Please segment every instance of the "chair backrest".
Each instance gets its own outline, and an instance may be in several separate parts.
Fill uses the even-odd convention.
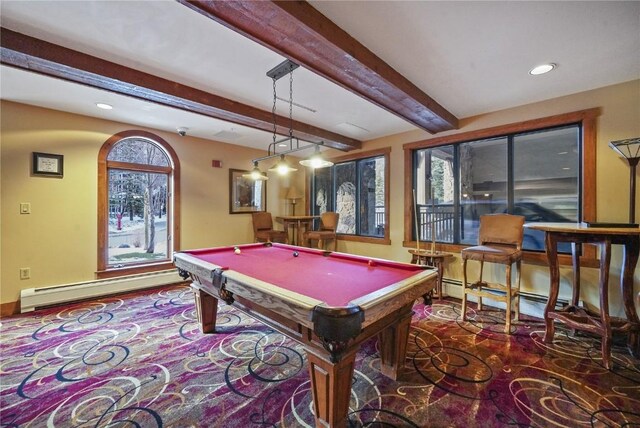
[[[325,231],[331,231],[335,232],[337,228],[339,218],[339,214],[335,212],[325,212],[321,214],[321,219],[320,230]]]
[[[523,238],[523,228],[525,217],[516,215],[504,214],[491,214],[480,216],[479,245],[496,244],[511,245],[521,250]]]
[[[269,230],[273,229],[272,217],[270,212],[253,212],[252,215],[254,233],[261,230]]]

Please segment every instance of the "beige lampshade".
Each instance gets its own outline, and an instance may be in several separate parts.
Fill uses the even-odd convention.
[[[292,186],[288,189],[286,196],[286,199],[292,200],[301,199],[302,197],[301,193],[300,193],[296,187]]]

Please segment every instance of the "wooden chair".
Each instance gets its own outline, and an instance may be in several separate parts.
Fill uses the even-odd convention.
[[[307,231],[304,235],[304,241],[308,242],[308,246],[311,246],[311,240],[318,240],[318,249],[323,249],[327,240],[334,240],[334,246],[333,251],[337,251],[337,240],[336,231],[339,218],[339,214],[335,212],[326,212],[321,214],[319,231]]]
[[[272,215],[268,212],[253,212],[252,216],[255,242],[275,242],[288,243],[288,233],[285,231],[281,231],[273,229]]]
[[[502,301],[506,303],[505,327],[505,333],[510,334],[511,324],[512,301],[515,300],[515,314],[514,321],[519,319],[519,296],[521,273],[522,248],[524,217],[506,214],[481,215],[479,233],[478,246],[465,248],[461,252],[463,264],[463,285],[462,318],[466,321],[467,294],[471,294],[478,298],[478,310],[482,310],[482,298],[486,297],[496,301]],[[494,263],[506,265],[506,284],[490,284],[482,280],[484,262]],[[468,284],[467,277],[467,260],[475,260],[480,262],[480,272],[478,281]],[[512,287],[511,280],[511,268],[514,263],[516,264],[517,276],[516,285]]]

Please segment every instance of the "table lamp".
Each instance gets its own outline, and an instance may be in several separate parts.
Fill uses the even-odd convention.
[[[286,196],[286,199],[290,200],[293,208],[293,213],[291,214],[295,216],[295,209],[297,200],[302,198],[302,196],[298,191],[296,187],[292,186],[288,189]]]
[[[630,166],[630,195],[629,218],[629,227],[637,227],[635,220],[635,205],[636,183],[636,167],[640,159],[640,137],[638,138],[634,138],[623,140],[613,141],[609,143],[609,146],[616,151],[626,159]]]

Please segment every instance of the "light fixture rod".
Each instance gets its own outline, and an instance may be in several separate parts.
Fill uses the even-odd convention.
[[[253,159],[252,162],[258,162],[269,159],[275,157],[277,157],[295,152],[300,151],[319,146],[324,145],[324,142],[316,143],[311,142],[310,144],[305,146],[293,148],[293,149],[283,151],[278,153],[274,153],[269,155],[258,158]]]

